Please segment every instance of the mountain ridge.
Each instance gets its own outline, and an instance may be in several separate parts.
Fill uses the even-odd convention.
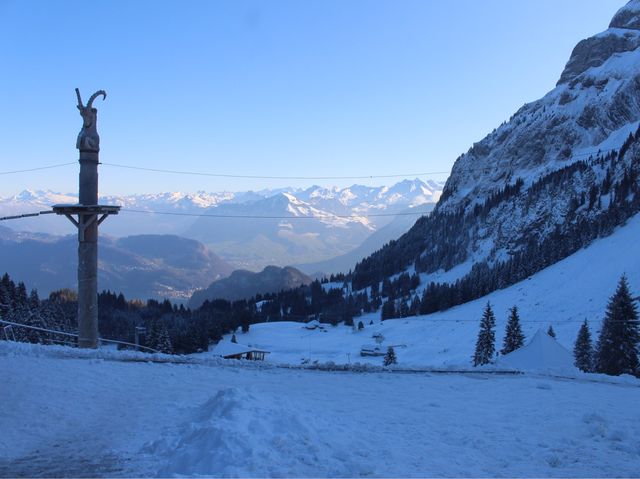
[[[614,28],[583,41],[577,45],[563,72],[572,71],[576,74],[569,82],[562,82],[542,98],[520,108],[514,115],[457,159],[434,212],[427,218],[422,218],[404,235],[359,263],[354,270],[354,288],[362,288],[404,271],[417,271],[428,275],[441,269],[446,271],[460,265],[471,263],[473,267],[467,277],[484,284],[474,294],[486,293],[519,278],[524,271],[535,272],[586,245],[596,237],[606,235],[636,212],[640,153],[638,142],[640,118],[640,45],[624,52],[613,49],[603,59],[599,38],[629,34],[636,38],[636,30],[620,32]],[[612,24],[624,21],[633,26],[640,11],[640,1],[632,0],[617,13]],[[583,48],[591,48],[597,61],[576,69],[576,56],[581,56]],[[469,292],[455,291],[459,296],[457,302]],[[508,268],[523,268],[520,272],[504,271]],[[531,255],[544,255],[540,261]]]
[[[207,193],[202,191],[194,193],[171,192],[122,196],[101,196],[100,203],[121,205],[123,209],[117,217],[111,218],[101,226],[101,232],[116,237],[152,233],[185,236],[202,242],[223,259],[238,268],[259,270],[270,264],[285,266],[290,264],[323,261],[346,253],[356,248],[370,235],[390,222],[393,214],[415,205],[434,204],[442,192],[443,182],[414,179],[402,181],[390,186],[375,186],[323,187],[316,185],[303,189],[289,188],[235,193],[229,192]],[[46,191],[25,190],[18,194],[0,199],[0,216],[47,210],[54,203],[77,203],[77,196]],[[10,225],[26,231],[54,234],[72,234],[76,231],[70,223],[56,216],[51,215],[17,220]],[[170,214],[152,214],[156,211]]]
[[[267,266],[259,273],[243,270],[236,270],[227,277],[213,282],[206,288],[194,292],[189,301],[188,306],[194,309],[200,307],[207,300],[212,301],[218,299],[233,301],[252,298],[259,294],[273,293],[312,283],[311,278],[295,268],[291,267],[280,268],[276,266]]]
[[[234,269],[197,241],[172,235],[141,235],[122,238],[101,236],[98,269],[98,289],[122,292],[128,297],[145,300],[150,298],[163,299],[167,298],[179,302],[186,301],[194,290],[206,286],[213,279],[228,276]],[[36,289],[43,295],[62,288],[76,289],[77,275],[77,240],[75,235],[54,236],[37,233],[16,232],[4,227],[0,232],[0,259],[4,272]]]

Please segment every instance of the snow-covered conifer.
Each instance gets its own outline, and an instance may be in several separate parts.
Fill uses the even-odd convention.
[[[165,325],[161,325],[158,340],[155,349],[163,353],[168,354],[173,354],[173,349],[169,333]]]
[[[580,329],[574,346],[574,362],[575,366],[584,372],[591,372],[593,369],[593,350],[591,336],[586,319],[585,320]]]
[[[633,374],[638,373],[638,360],[637,345],[640,339],[640,333],[638,325],[638,313],[628,287],[626,276],[622,275],[616,291],[609,301],[598,342],[596,362],[596,371],[602,373],[613,375],[619,375],[624,373]]]
[[[397,358],[393,347],[389,346],[383,362],[384,366],[388,366],[392,365],[397,364]]]
[[[495,350],[495,334],[494,330],[495,326],[495,317],[489,302],[487,302],[480,325],[480,329],[477,340],[473,361],[474,366],[477,366],[487,364],[492,360]]]
[[[517,306],[513,306],[510,311],[509,319],[506,328],[504,342],[501,354],[507,354],[523,346],[525,339],[521,329],[519,316]]]

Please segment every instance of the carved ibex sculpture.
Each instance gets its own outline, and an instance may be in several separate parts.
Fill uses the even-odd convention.
[[[100,90],[94,93],[90,98],[86,106],[83,105],[79,90],[78,88],[75,89],[78,101],[77,107],[83,119],[83,126],[78,136],[76,146],[78,150],[85,151],[98,152],[100,139],[97,130],[97,109],[92,106],[93,101],[99,96],[103,95],[103,100],[106,99],[106,93],[104,90]]]

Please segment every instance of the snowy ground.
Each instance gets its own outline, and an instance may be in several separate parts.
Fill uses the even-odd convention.
[[[372,334],[381,333],[385,338],[383,345],[405,345],[395,350],[401,366],[469,367],[476,340],[481,316],[487,301],[491,301],[497,320],[496,335],[498,350],[501,347],[509,309],[515,305],[519,308],[523,331],[529,340],[540,328],[546,331],[549,325],[553,326],[559,343],[571,351],[582,321],[588,320],[594,339],[599,331],[608,299],[614,292],[621,274],[626,273],[633,296],[640,296],[640,257],[637,243],[640,236],[640,215],[636,215],[625,225],[608,237],[596,241],[588,247],[521,282],[477,300],[431,315],[384,321],[381,325],[379,312],[355,319],[364,323],[365,329],[359,332],[345,326],[327,327],[325,331],[308,331],[299,323],[265,323],[251,326],[249,334],[237,334],[238,342],[271,351],[268,362],[299,364],[304,358],[312,361],[344,363],[357,361],[376,364],[382,364],[382,358],[363,358],[358,355],[363,344],[373,344]]]
[[[640,388],[637,380],[628,379],[615,384],[593,380],[565,380],[539,376],[448,375],[381,373],[337,373],[249,367],[135,363],[75,357],[74,350],[0,342],[0,425],[0,476],[121,476],[178,475],[235,476],[550,476],[640,476]]]

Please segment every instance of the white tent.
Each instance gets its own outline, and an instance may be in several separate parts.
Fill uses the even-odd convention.
[[[496,362],[496,366],[524,371],[550,371],[558,373],[566,373],[573,374],[579,371],[574,365],[574,360],[573,355],[553,338],[541,330],[538,330],[531,340],[524,346],[514,351],[499,358]]]

